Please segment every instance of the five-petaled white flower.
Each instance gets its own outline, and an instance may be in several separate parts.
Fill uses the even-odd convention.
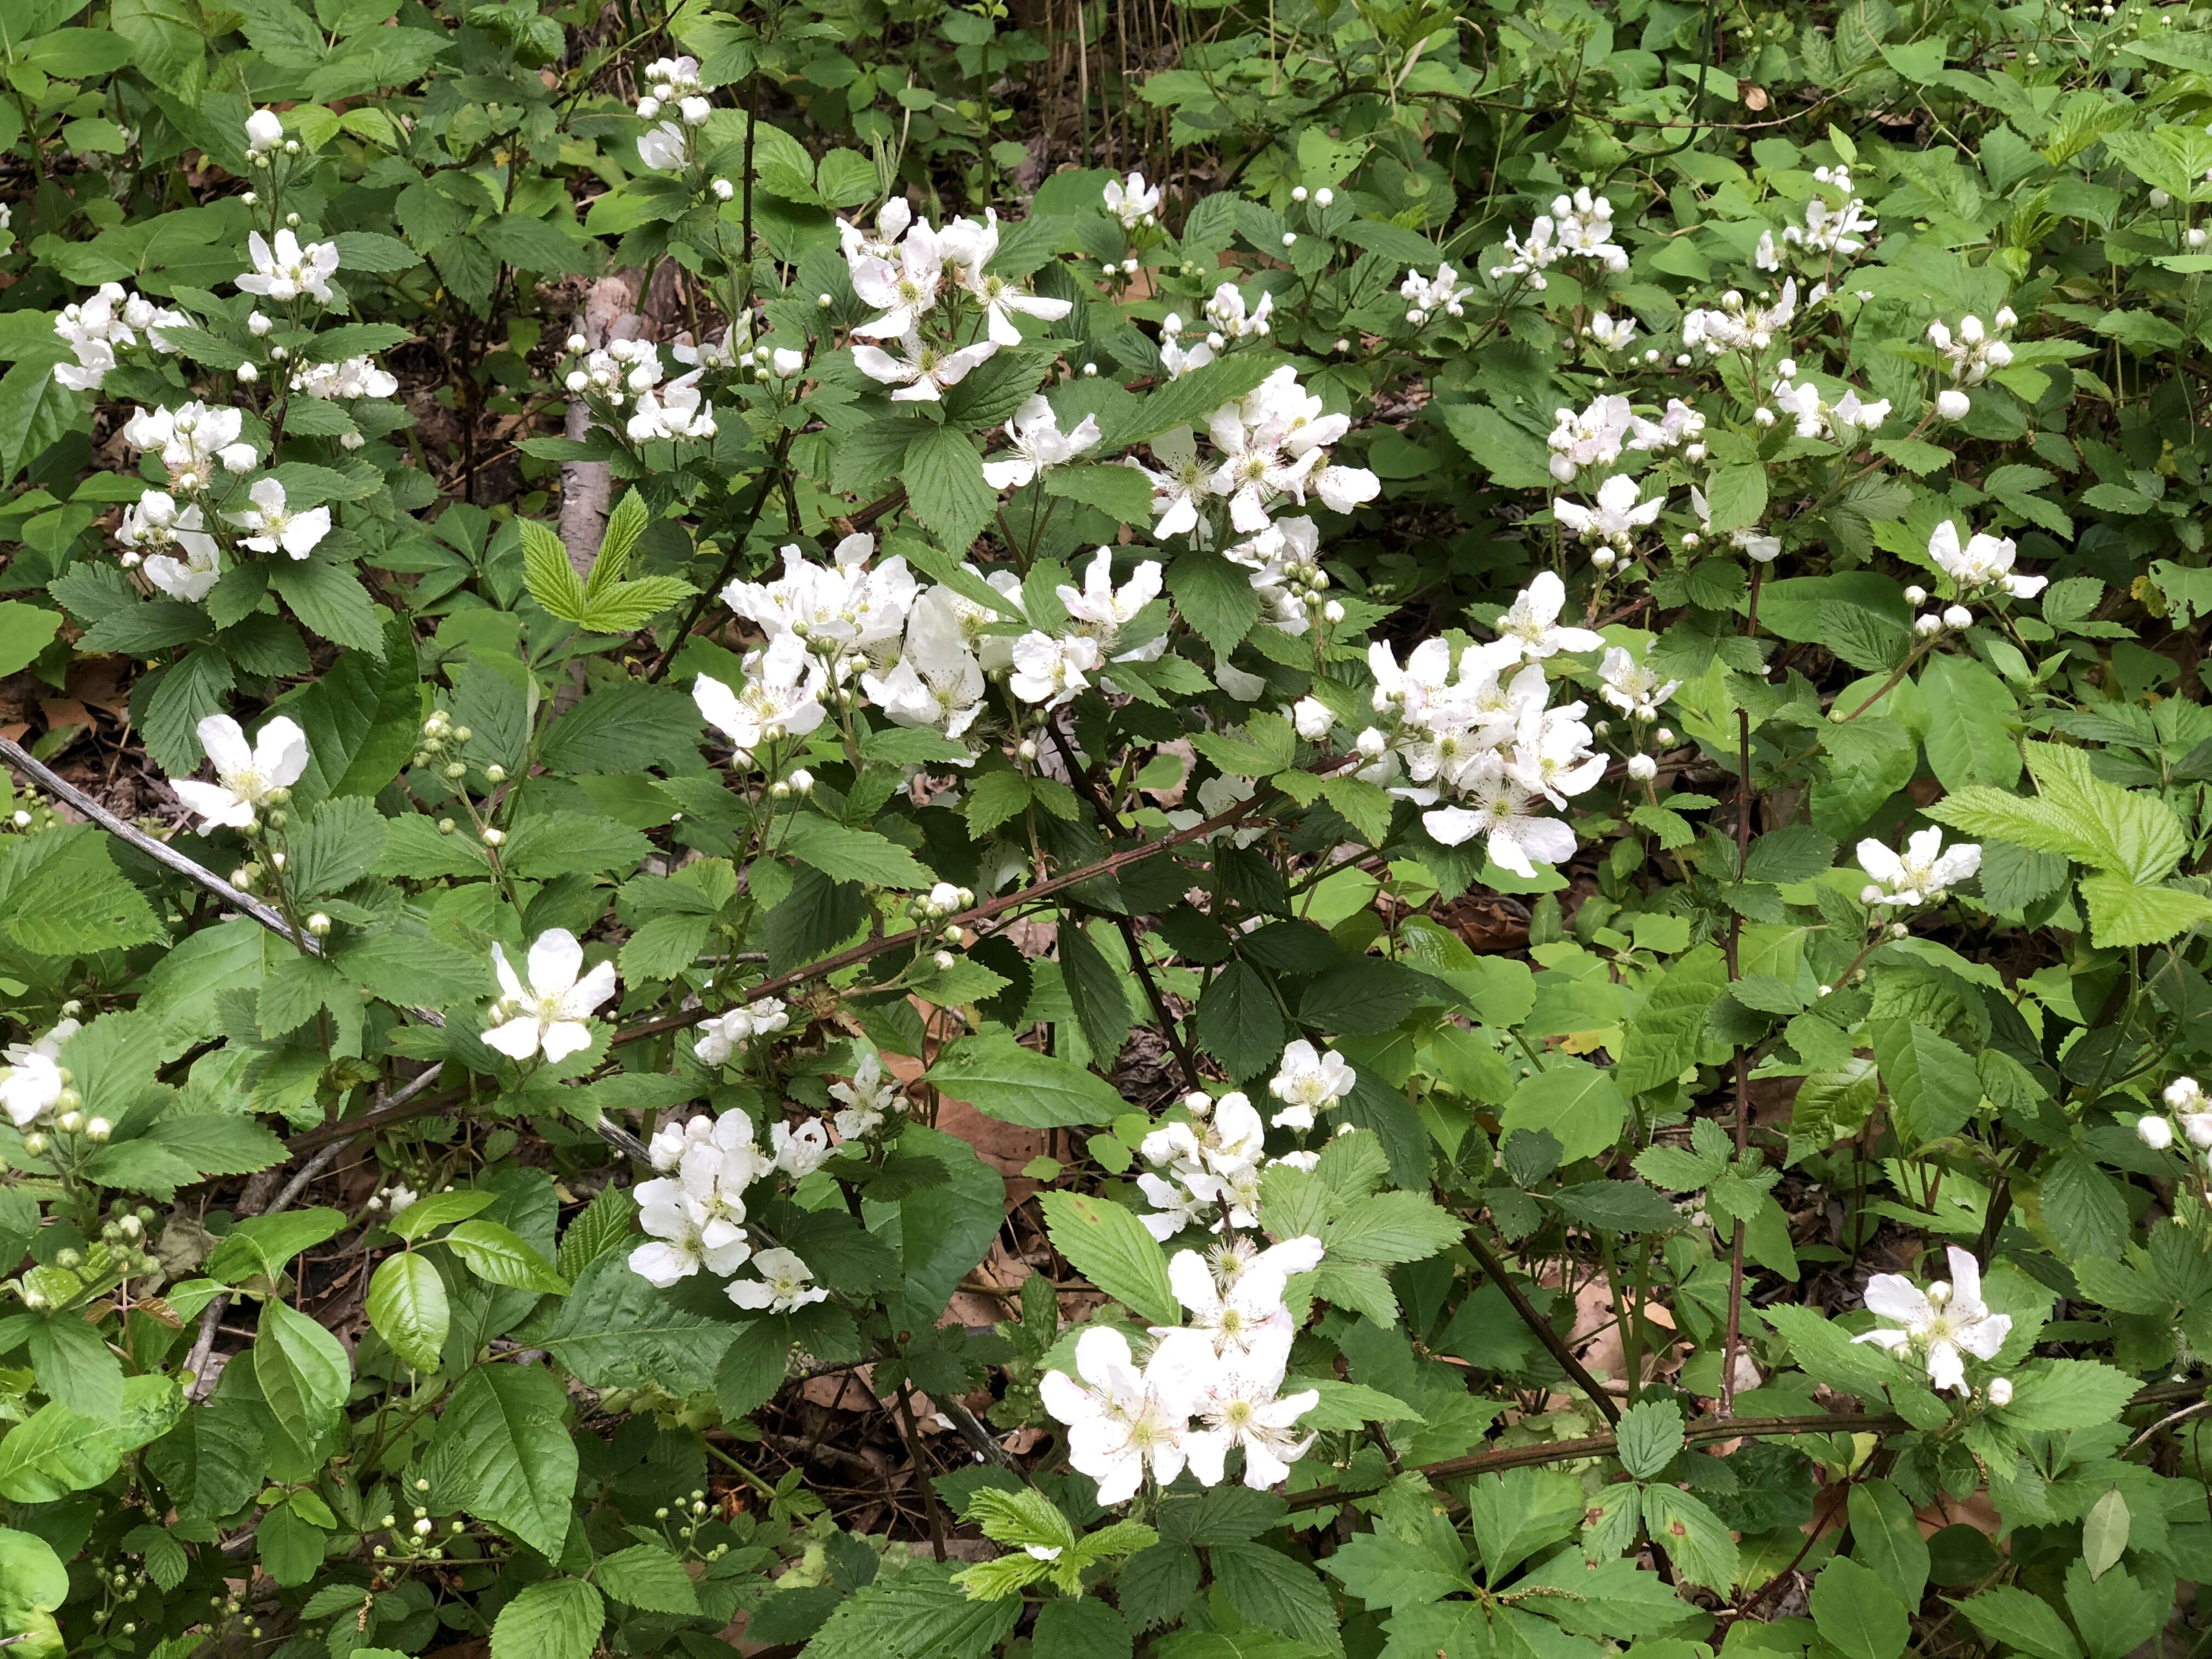
[[[855,366],[877,382],[899,387],[890,394],[892,401],[939,401],[943,390],[956,385],[999,349],[988,339],[951,351],[924,340],[918,332],[909,329],[901,338],[899,358],[874,345],[856,345],[852,349]]]
[[[1336,1053],[1320,1054],[1310,1042],[1300,1038],[1290,1043],[1282,1054],[1278,1073],[1269,1083],[1269,1092],[1285,1105],[1272,1120],[1274,1126],[1305,1129],[1313,1127],[1316,1113],[1346,1096],[1355,1085],[1358,1073]]]
[[[1125,181],[1110,179],[1103,189],[1104,207],[1127,228],[1134,228],[1157,212],[1162,197],[1158,186],[1148,186],[1141,172],[1131,172]]]
[[[615,964],[605,961],[583,974],[583,947],[573,933],[557,927],[542,933],[529,950],[526,963],[529,981],[526,988],[510,965],[500,943],[491,945],[494,966],[503,994],[489,1010],[495,1024],[483,1034],[485,1044],[520,1061],[542,1052],[548,1061],[557,1062],[589,1047],[592,1038],[587,1018],[617,991]]]
[[[1075,428],[1063,433],[1052,404],[1039,394],[1025,400],[1005,428],[1012,453],[1006,459],[985,462],[981,469],[986,483],[996,492],[1019,488],[1031,483],[1042,471],[1067,463],[1098,443],[1102,435],[1094,416],[1086,414]]]
[[[808,651],[806,641],[795,633],[778,634],[765,648],[748,659],[748,678],[742,691],[735,692],[721,682],[702,673],[695,684],[694,701],[706,720],[731,738],[739,754],[749,757],[764,743],[788,736],[804,736],[819,726],[826,714],[819,698],[826,680],[826,670]]]
[[[1902,855],[1872,837],[1862,841],[1856,850],[1861,867],[1873,880],[1860,892],[1861,902],[1869,906],[1910,907],[1940,902],[1950,889],[1976,876],[1981,864],[1982,848],[1975,843],[1964,843],[1944,848],[1942,829],[1931,826],[1913,833]]]
[[[1042,1400],[1053,1416],[1068,1427],[1069,1463],[1098,1482],[1097,1500],[1103,1506],[1121,1504],[1133,1496],[1148,1471],[1161,1486],[1172,1483],[1186,1464],[1183,1440],[1195,1402],[1182,1364],[1164,1361],[1158,1353],[1143,1372],[1138,1371],[1127,1338],[1110,1327],[1086,1329],[1076,1346],[1076,1364],[1081,1383],[1057,1371],[1047,1371],[1041,1380]]]
[[[252,505],[244,511],[226,516],[248,532],[243,539],[244,545],[258,552],[274,553],[280,550],[294,560],[305,560],[331,530],[331,514],[327,505],[301,511],[289,510],[283,485],[275,477],[264,477],[255,482],[248,493]]]
[[[235,279],[240,290],[280,302],[288,302],[304,295],[324,306],[331,303],[333,296],[329,279],[339,268],[340,255],[334,242],[301,243],[291,228],[278,229],[273,245],[257,230],[249,234],[249,253],[254,270]]]
[[[278,716],[266,722],[250,747],[238,722],[226,714],[204,717],[195,728],[202,746],[216,771],[219,782],[211,785],[190,780],[172,780],[172,787],[184,804],[202,818],[204,829],[219,826],[245,829],[255,824],[258,810],[275,791],[288,789],[303,774],[310,755],[305,732],[288,717]]]
[[[27,1129],[54,1107],[68,1084],[58,1061],[60,1049],[81,1028],[76,1019],[64,1019],[33,1043],[9,1045],[4,1053],[5,1066],[0,1066],[0,1108],[17,1129]]]
[[[1867,1283],[1864,1303],[1870,1311],[1903,1328],[1885,1328],[1860,1334],[1853,1341],[1875,1343],[1893,1352],[1919,1351],[1935,1389],[1966,1393],[1964,1356],[1990,1361],[2000,1352],[2011,1328],[2011,1316],[1991,1312],[1981,1300],[1979,1267],[1972,1254],[1954,1245],[1947,1249],[1952,1280],[1932,1282],[1924,1293],[1901,1274],[1875,1274]]]
[[[761,1280],[733,1280],[727,1288],[728,1299],[741,1308],[786,1314],[805,1306],[828,1299],[829,1290],[813,1284],[811,1272],[801,1258],[788,1249],[770,1247],[752,1255],[751,1265],[762,1276]]]
[[[1997,586],[2012,597],[2024,599],[2037,596],[2048,585],[2048,577],[2014,574],[2017,549],[2014,540],[1977,532],[1961,547],[1956,524],[1947,518],[1931,534],[1929,555],[1955,582],[1962,599]]]

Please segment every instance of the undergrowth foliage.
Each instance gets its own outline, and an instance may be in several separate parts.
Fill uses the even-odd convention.
[[[2212,37],[2191,6],[1381,4],[1180,9],[1133,52],[1127,9],[417,0],[12,0],[0,17],[0,1649],[66,1655],[760,1654],[931,1659],[1565,1659],[2195,1653],[2212,1534],[2199,1443],[2212,1325],[2212,1073],[2202,398]]]

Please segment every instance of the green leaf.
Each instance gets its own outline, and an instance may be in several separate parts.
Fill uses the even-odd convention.
[[[431,1454],[452,1472],[460,1505],[493,1522],[548,1559],[557,1559],[569,1527],[579,1468],[578,1453],[565,1423],[567,1394],[550,1371],[535,1366],[480,1364],[464,1374],[438,1426]]]
[[[2212,917],[2212,899],[2179,887],[2140,884],[2116,873],[2097,873],[2081,879],[2079,889],[2087,905],[2093,941],[2099,948],[2114,948],[2163,943]]]
[[[259,1327],[252,1351],[253,1375],[277,1423],[299,1448],[309,1448],[340,1416],[353,1379],[350,1361],[344,1346],[325,1327],[278,1299],[263,1303]]]
[[[1765,465],[1755,463],[1723,466],[1713,473],[1706,491],[1710,512],[1710,531],[1717,536],[1756,526],[1767,509],[1768,487]]]
[[[881,1575],[842,1601],[808,1645],[823,1659],[985,1659],[1014,1628],[1024,1607],[1020,1598],[976,1599],[951,1580],[952,1568],[920,1562],[894,1575]]]
[[[1146,397],[1139,407],[1127,436],[1130,441],[1147,440],[1178,428],[1201,426],[1215,410],[1251,393],[1284,359],[1270,351],[1246,349],[1220,356],[1212,362],[1166,382]]]
[[[450,1305],[444,1285],[434,1267],[425,1258],[410,1251],[390,1256],[379,1265],[370,1281],[366,1312],[373,1327],[404,1363],[418,1370],[433,1374],[441,1368],[442,1351],[451,1322]]]
[[[1618,1456],[1629,1474],[1639,1480],[1656,1480],[1680,1453],[1686,1441],[1680,1407],[1670,1401],[1652,1400],[1641,1402],[1626,1411],[1615,1428]]]
[[[38,1386],[51,1398],[84,1417],[105,1424],[118,1419],[123,1405],[125,1381],[121,1363],[96,1329],[79,1315],[63,1314],[41,1316],[30,1328],[28,1351]]]
[[[1876,1022],[1870,1030],[1877,1062],[1894,1108],[1898,1130],[1908,1145],[1916,1147],[1953,1134],[1972,1118],[1981,1099],[1981,1088],[1972,1059],[1962,1048],[1918,1024],[1898,1018]]]
[[[1052,1243],[1076,1269],[1102,1291],[1122,1302],[1143,1319],[1158,1324],[1180,1324],[1182,1314],[1170,1282],[1164,1250],[1132,1212],[1120,1206],[1091,1195],[1052,1191],[1040,1195]]]
[[[1814,1577],[1809,1601],[1814,1625],[1823,1640],[1847,1659],[1898,1659],[1911,1638],[1909,1612],[1896,1589],[1876,1572],[1850,1559],[1832,1559]]]
[[[817,812],[803,811],[792,816],[781,836],[781,849],[837,881],[851,881],[904,891],[928,886],[932,878],[907,850],[874,831],[842,824]]]
[[[1927,712],[1925,744],[1930,766],[1948,790],[1984,784],[2008,790],[2017,783],[2022,765],[2009,723],[2018,717],[2014,695],[1995,674],[1969,656],[1938,653],[1929,659],[1921,675],[1921,691]]]
[[[1718,947],[1706,943],[1677,958],[1650,994],[1638,1015],[1629,1024],[1614,1080],[1620,1089],[1633,1094],[1664,1086],[1697,1063],[1708,1012],[1729,988],[1726,963]],[[1753,851],[1777,838],[1770,834],[1753,843]]]
[[[270,584],[300,622],[320,637],[342,647],[378,656],[383,653],[386,614],[375,605],[350,567],[324,558],[312,557],[302,560],[287,558],[267,561]]]
[[[683,1564],[664,1546],[641,1543],[603,1558],[593,1569],[594,1581],[614,1600],[646,1611],[683,1616],[696,1616],[700,1611],[697,1592]]]
[[[1109,1067],[1128,1038],[1132,1023],[1127,994],[1128,970],[1115,967],[1092,938],[1086,926],[1069,916],[1059,925],[1057,940],[1064,985],[1073,1005],[1079,1025],[1090,1052],[1102,1066]]]
[[[982,477],[981,457],[970,439],[963,432],[948,426],[935,426],[910,443],[899,474],[915,514],[948,553],[962,557],[990,520],[997,504],[997,496]]]
[[[559,1304],[551,1326],[537,1340],[562,1366],[588,1387],[599,1389],[656,1388],[679,1397],[711,1389],[714,1383],[716,1365],[738,1328],[729,1322],[689,1311],[628,1268],[628,1251],[611,1247],[594,1257],[578,1274],[569,1296]]]
[[[580,623],[585,605],[584,583],[571,564],[564,544],[554,531],[537,520],[520,520],[526,584],[532,599],[557,618],[574,623]]]
[[[625,1187],[610,1182],[569,1223],[560,1237],[556,1270],[573,1284],[590,1264],[628,1239],[639,1206]]]
[[[88,825],[13,838],[0,847],[0,936],[31,955],[70,958],[164,938],[166,933],[144,896],[113,865],[106,836]]]
[[[1279,1059],[1285,1041],[1285,1030],[1277,998],[1258,970],[1241,960],[1225,963],[1202,992],[1195,1012],[1195,1034],[1199,1045],[1219,1060],[1231,1079],[1255,1077]]]
[[[1151,520],[1152,485],[1143,473],[1131,466],[1107,464],[1076,465],[1051,467],[1040,475],[1045,494],[1079,501],[1103,511],[1119,523],[1148,527]]]
[[[234,1224],[209,1255],[204,1269],[208,1276],[227,1285],[242,1284],[258,1275],[273,1283],[287,1262],[300,1253],[332,1237],[348,1224],[345,1213],[330,1207],[315,1207],[246,1219]]]
[[[12,600],[0,603],[0,678],[18,672],[40,655],[58,633],[63,619],[59,611]]]
[[[508,1229],[489,1220],[470,1219],[453,1227],[441,1242],[450,1246],[475,1275],[489,1283],[542,1292],[566,1295],[570,1287],[536,1251]]]
[[[944,1052],[931,1068],[927,1079],[947,1097],[966,1103],[988,1116],[1035,1130],[1107,1124],[1129,1109],[1112,1085],[1073,1062],[1024,1047],[1008,1032],[993,1030],[960,1040]]]
[[[2054,1431],[2098,1426],[2116,1421],[2135,1392],[2135,1380],[2113,1367],[2093,1361],[2056,1359],[2033,1362],[2015,1374],[2014,1400],[2000,1410],[2001,1420],[2010,1428]]]
[[[1908,1499],[1887,1480],[1863,1480],[1851,1488],[1848,1502],[1853,1558],[1875,1572],[1889,1587],[1909,1606],[1917,1607],[1925,1589],[1930,1570],[1930,1555]]]
[[[1553,1058],[1544,1070],[1523,1080],[1507,1103],[1500,1122],[1503,1136],[1522,1129],[1548,1131],[1560,1141],[1563,1162],[1570,1163],[1601,1152],[1616,1143],[1628,1119],[1628,1103],[1611,1075],[1579,1059]]]
[[[1389,1192],[1358,1200],[1330,1225],[1328,1237],[1328,1253],[1358,1261],[1393,1266],[1426,1259],[1457,1243],[1466,1224],[1443,1210],[1423,1193]]]
[[[2094,1583],[2119,1562],[2128,1546],[2131,1517],[2124,1494],[2116,1486],[2095,1501],[2084,1520],[2082,1562]]]
[[[2081,1650],[2063,1619],[2048,1603],[2027,1591],[2008,1584],[1954,1603],[1985,1638],[2038,1659],[2081,1659]]]
[[[1218,659],[1226,659],[1249,633],[1261,615],[1261,599],[1250,585],[1250,573],[1217,553],[1192,550],[1180,555],[1170,567],[1164,581],[1178,614],[1212,647]]]
[[[599,1589],[579,1579],[556,1578],[527,1586],[501,1610],[494,1624],[489,1644],[490,1659],[591,1659],[605,1620],[605,1601]]]

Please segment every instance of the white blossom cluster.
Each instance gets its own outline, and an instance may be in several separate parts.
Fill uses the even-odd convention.
[[[1286,498],[1304,507],[1309,489],[1334,512],[1349,512],[1379,495],[1381,483],[1370,471],[1334,464],[1328,450],[1350,431],[1349,416],[1327,413],[1322,399],[1299,385],[1294,367],[1284,364],[1249,394],[1214,411],[1206,428],[1212,454],[1201,455],[1188,434],[1163,435],[1151,445],[1160,468],[1140,468],[1153,485],[1154,536],[1164,540],[1183,535],[1200,546],[1212,545],[1214,526],[1209,509],[1218,501],[1226,503],[1228,526],[1248,538],[1268,530],[1273,513]]]
[[[1964,388],[1981,384],[1991,372],[2008,366],[2013,358],[2012,348],[2003,337],[2019,320],[2010,307],[2000,307],[1986,330],[1978,315],[1964,315],[1955,332],[1940,319],[1930,321],[1927,336],[1946,367],[1953,384],[1936,393],[1937,412],[1949,422],[1963,419],[1971,410],[1971,400]]]
[[[1815,167],[1814,180],[1832,189],[1842,199],[1832,206],[1824,196],[1815,195],[1805,205],[1802,224],[1784,228],[1784,241],[1814,253],[1850,256],[1864,250],[1877,227],[1877,219],[1856,193],[1847,166]]]
[[[1270,1158],[1265,1152],[1266,1123],[1248,1095],[1234,1091],[1216,1100],[1195,1091],[1182,1101],[1191,1120],[1163,1126],[1145,1136],[1139,1151],[1149,1168],[1136,1182],[1154,1211],[1139,1218],[1163,1243],[1194,1225],[1218,1234],[1255,1227],[1261,1178],[1267,1168],[1277,1164],[1310,1170],[1319,1155],[1298,1151]],[[1314,1127],[1317,1114],[1344,1097],[1355,1085],[1357,1074],[1337,1054],[1322,1054],[1301,1039],[1286,1047],[1269,1091],[1283,1105],[1272,1121],[1276,1127],[1303,1132]]]
[[[1456,319],[1464,315],[1465,302],[1473,290],[1462,285],[1457,273],[1449,264],[1441,264],[1434,278],[1423,278],[1416,270],[1409,271],[1400,285],[1399,293],[1408,307],[1405,319],[1409,326],[1420,327],[1440,315]]]
[[[827,1299],[828,1290],[814,1284],[806,1263],[793,1251],[773,1246],[756,1252],[746,1226],[745,1191],[757,1182],[779,1173],[796,1182],[818,1167],[830,1151],[826,1131],[818,1120],[793,1129],[780,1121],[771,1126],[771,1147],[758,1146],[750,1115],[738,1109],[714,1116],[701,1114],[660,1129],[648,1145],[656,1176],[635,1187],[640,1224],[650,1240],[631,1250],[630,1269],[659,1288],[667,1288],[702,1271],[731,1280],[725,1292],[738,1307],[782,1314]],[[758,1279],[734,1279],[750,1260]]]
[[[1535,218],[1525,242],[1509,231],[1505,245],[1511,258],[1490,269],[1492,280],[1526,276],[1531,289],[1541,292],[1547,284],[1541,272],[1565,258],[1580,258],[1613,275],[1626,272],[1630,266],[1626,251],[1613,241],[1612,205],[1608,199],[1584,186],[1553,198],[1550,214]]]
[[[1357,747],[1371,759],[1359,775],[1425,807],[1422,825],[1438,843],[1455,847],[1480,836],[1492,861],[1526,878],[1538,863],[1557,864],[1571,856],[1577,842],[1566,822],[1546,814],[1595,786],[1606,769],[1580,700],[1553,707],[1543,662],[1559,653],[1596,652],[1605,641],[1590,629],[1559,623],[1566,592],[1556,574],[1538,574],[1498,621],[1499,639],[1454,653],[1447,641],[1433,638],[1414,647],[1401,667],[1388,641],[1370,644],[1368,660],[1376,682],[1371,705],[1381,723],[1360,732]]]
[[[2138,1119],[2135,1126],[2137,1135],[2147,1146],[2162,1151],[2174,1146],[2177,1127],[2188,1146],[2206,1157],[2207,1167],[2212,1169],[2212,1102],[2197,1079],[2185,1076],[2175,1079],[2163,1091],[2164,1114],[2147,1113]]]
[[[1225,1479],[1228,1453],[1243,1452],[1243,1483],[1262,1491],[1281,1484],[1315,1437],[1298,1430],[1298,1420],[1320,1402],[1318,1390],[1281,1393],[1296,1327],[1285,1302],[1289,1278],[1317,1267],[1323,1253],[1319,1239],[1304,1236],[1262,1249],[1245,1238],[1231,1239],[1205,1257],[1192,1249],[1177,1252],[1169,1265],[1170,1283],[1188,1318],[1182,1326],[1151,1328],[1152,1351],[1140,1365],[1126,1334],[1105,1324],[1085,1330],[1075,1346],[1075,1376],[1048,1369],[1039,1382],[1046,1410],[1067,1427],[1069,1464],[1097,1482],[1097,1502],[1105,1506],[1133,1498],[1147,1476],[1165,1486],[1188,1468],[1201,1485],[1212,1487]]]
[[[102,388],[107,374],[118,366],[121,356],[143,342],[154,351],[173,355],[176,349],[162,331],[193,326],[192,319],[179,311],[161,307],[113,282],[107,282],[88,300],[66,305],[56,319],[53,331],[73,350],[76,362],[59,365],[53,370],[55,381],[72,390],[97,392]]]
[[[1163,371],[1170,380],[1209,364],[1232,342],[1248,338],[1265,338],[1272,332],[1274,295],[1264,291],[1256,304],[1249,307],[1237,283],[1224,280],[1207,300],[1201,313],[1206,328],[1198,343],[1186,346],[1182,339],[1188,327],[1180,313],[1170,312],[1161,321],[1160,361]]]
[[[1854,1342],[1877,1344],[1893,1353],[1917,1355],[1936,1389],[1967,1393],[1965,1361],[1968,1356],[1985,1362],[1996,1358],[2012,1328],[2010,1316],[1991,1312],[1981,1299],[1980,1269],[1972,1253],[1953,1245],[1947,1249],[1952,1279],[1932,1282],[1924,1291],[1902,1275],[1884,1273],[1871,1276],[1863,1296],[1867,1308],[1891,1326],[1855,1336]],[[2002,1406],[2011,1400],[2010,1383],[2002,1377],[1990,1382],[1987,1393],[1990,1404]]]
[[[872,343],[853,347],[854,362],[864,374],[893,390],[893,401],[934,401],[1001,348],[1019,345],[1023,337],[1013,318],[1025,314],[1049,323],[1067,316],[1073,302],[1032,295],[1016,282],[987,270],[998,250],[1000,234],[995,212],[988,209],[982,222],[958,216],[938,229],[915,216],[903,198],[894,197],[880,210],[874,235],[840,220],[843,251],[856,295],[880,313],[851,331],[860,341],[896,340],[897,356]],[[963,313],[972,307],[982,322],[984,337],[963,345],[952,344]]]
[[[896,725],[936,729],[956,741],[965,737],[982,713],[988,684],[999,680],[1018,703],[1048,710],[1069,702],[1111,662],[1155,659],[1166,647],[1164,631],[1153,627],[1139,638],[1133,627],[1162,593],[1162,566],[1141,560],[1121,585],[1113,579],[1114,550],[1100,547],[1085,569],[1083,587],[1060,583],[1054,592],[1071,624],[1065,633],[1030,628],[1018,578],[1008,571],[981,574],[968,566],[969,592],[940,585],[924,587],[898,556],[873,563],[873,538],[862,533],[842,540],[827,566],[809,562],[796,545],[786,547],[783,574],[766,582],[735,580],[722,592],[725,603],[764,633],[768,642],[744,658],[745,682],[737,690],[709,676],[701,676],[694,692],[702,714],[754,764],[766,745],[808,734],[838,705],[877,708]],[[998,596],[990,607],[969,596],[975,591]],[[1042,420],[1030,410],[1033,435]]]
[[[647,67],[645,78],[646,92],[641,95],[635,108],[640,119],[656,123],[638,137],[637,145],[640,159],[646,167],[655,171],[679,171],[691,161],[691,134],[708,121],[712,112],[697,61],[689,57],[659,58]]]

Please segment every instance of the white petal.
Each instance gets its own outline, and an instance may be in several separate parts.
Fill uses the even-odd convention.
[[[534,1017],[525,1016],[505,1023],[484,1033],[483,1039],[486,1045],[518,1060],[527,1059],[538,1052],[541,1031],[540,1024]]]
[[[541,996],[556,996],[575,987],[583,961],[582,946],[574,934],[564,929],[551,929],[541,934],[530,948],[526,965],[531,988]]]

